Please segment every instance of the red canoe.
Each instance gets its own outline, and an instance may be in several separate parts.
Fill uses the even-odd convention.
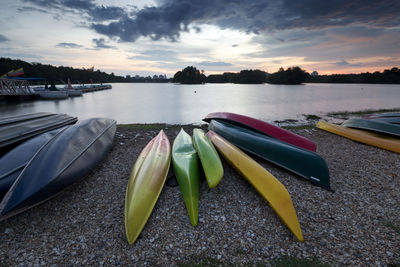
[[[249,129],[254,130],[261,133],[295,146],[315,152],[316,152],[316,144],[310,140],[304,137],[291,132],[276,126],[260,120],[246,116],[238,114],[226,112],[215,112],[207,115],[203,120],[207,122],[211,121],[213,119],[218,120],[222,120],[230,122]]]

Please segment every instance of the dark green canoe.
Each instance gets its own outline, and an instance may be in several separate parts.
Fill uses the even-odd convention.
[[[400,137],[400,125],[398,125],[381,121],[374,120],[368,119],[353,118],[347,120],[342,123],[342,126],[359,129],[372,131],[380,133],[388,134],[396,137]]]
[[[317,185],[323,188],[330,190],[329,171],[324,159],[317,154],[307,150],[282,142],[278,140],[238,126],[225,122],[212,120],[209,124],[209,129],[220,135],[235,145],[249,152],[280,166],[305,178]]]

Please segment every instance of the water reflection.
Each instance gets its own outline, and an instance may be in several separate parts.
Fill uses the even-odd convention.
[[[400,90],[400,85],[334,84],[310,84],[295,86],[265,84],[261,85],[216,84],[194,85],[160,84],[150,84],[113,84],[113,89],[109,90],[87,93],[80,97],[54,101],[35,101],[10,103],[0,102],[0,116],[14,115],[37,112],[48,112],[65,113],[83,119],[91,117],[107,117],[114,118],[120,123],[201,123],[201,119],[210,112],[221,111],[234,112],[244,114],[268,121],[301,118],[301,114],[320,114],[335,111],[352,111],[370,109],[399,108]]]

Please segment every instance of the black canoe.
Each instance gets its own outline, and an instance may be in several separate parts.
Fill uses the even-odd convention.
[[[58,134],[70,126],[66,126],[41,134],[30,139],[26,141],[14,148],[2,157],[0,159],[0,201],[7,192],[11,186],[28,163],[34,155],[38,152],[40,148],[48,142]]]
[[[220,135],[235,145],[244,150],[258,156],[284,168],[305,178],[317,185],[328,190],[331,190],[330,185],[329,170],[324,159],[317,154],[308,150],[297,147],[248,129],[231,124],[226,122],[211,120],[208,128]]]
[[[95,118],[77,122],[79,123],[73,125],[58,135],[42,147],[26,166],[5,196],[0,204],[0,221],[21,212],[45,201],[55,196],[68,186],[72,184],[83,177],[97,166],[103,159],[111,147],[116,130],[116,121],[111,119],[99,118]]]
[[[52,114],[48,116],[42,116],[34,118],[27,120],[18,120],[0,125],[0,148],[12,145],[13,144],[30,138],[37,135],[66,125],[75,123],[78,119],[76,117],[72,117],[65,114]],[[3,118],[4,122],[7,118]]]

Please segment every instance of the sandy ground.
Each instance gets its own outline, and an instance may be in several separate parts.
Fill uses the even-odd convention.
[[[11,265],[130,265],[167,266],[190,261],[196,258],[212,258],[219,262],[237,265],[264,263],[268,265],[271,259],[287,255],[303,258],[317,257],[321,262],[336,265],[363,265],[376,266],[400,263],[400,154],[357,143],[315,128],[292,130],[316,142],[318,148],[316,152],[325,159],[330,171],[331,185],[336,193],[329,192],[316,186],[305,180],[261,159],[255,159],[285,185],[292,198],[305,239],[304,243],[298,242],[262,197],[223,160],[225,174],[217,188],[209,190],[205,179],[201,180],[199,208],[199,222],[197,227],[191,227],[179,187],[165,186],[149,220],[138,240],[132,246],[127,243],[124,230],[124,203],[125,191],[131,168],[142,149],[161,129],[165,130],[172,143],[181,127],[161,125],[148,127],[119,127],[111,150],[103,163],[80,182],[67,189],[64,193],[53,199],[21,214],[0,222],[0,264]],[[183,127],[190,135],[194,126],[188,125]]]

